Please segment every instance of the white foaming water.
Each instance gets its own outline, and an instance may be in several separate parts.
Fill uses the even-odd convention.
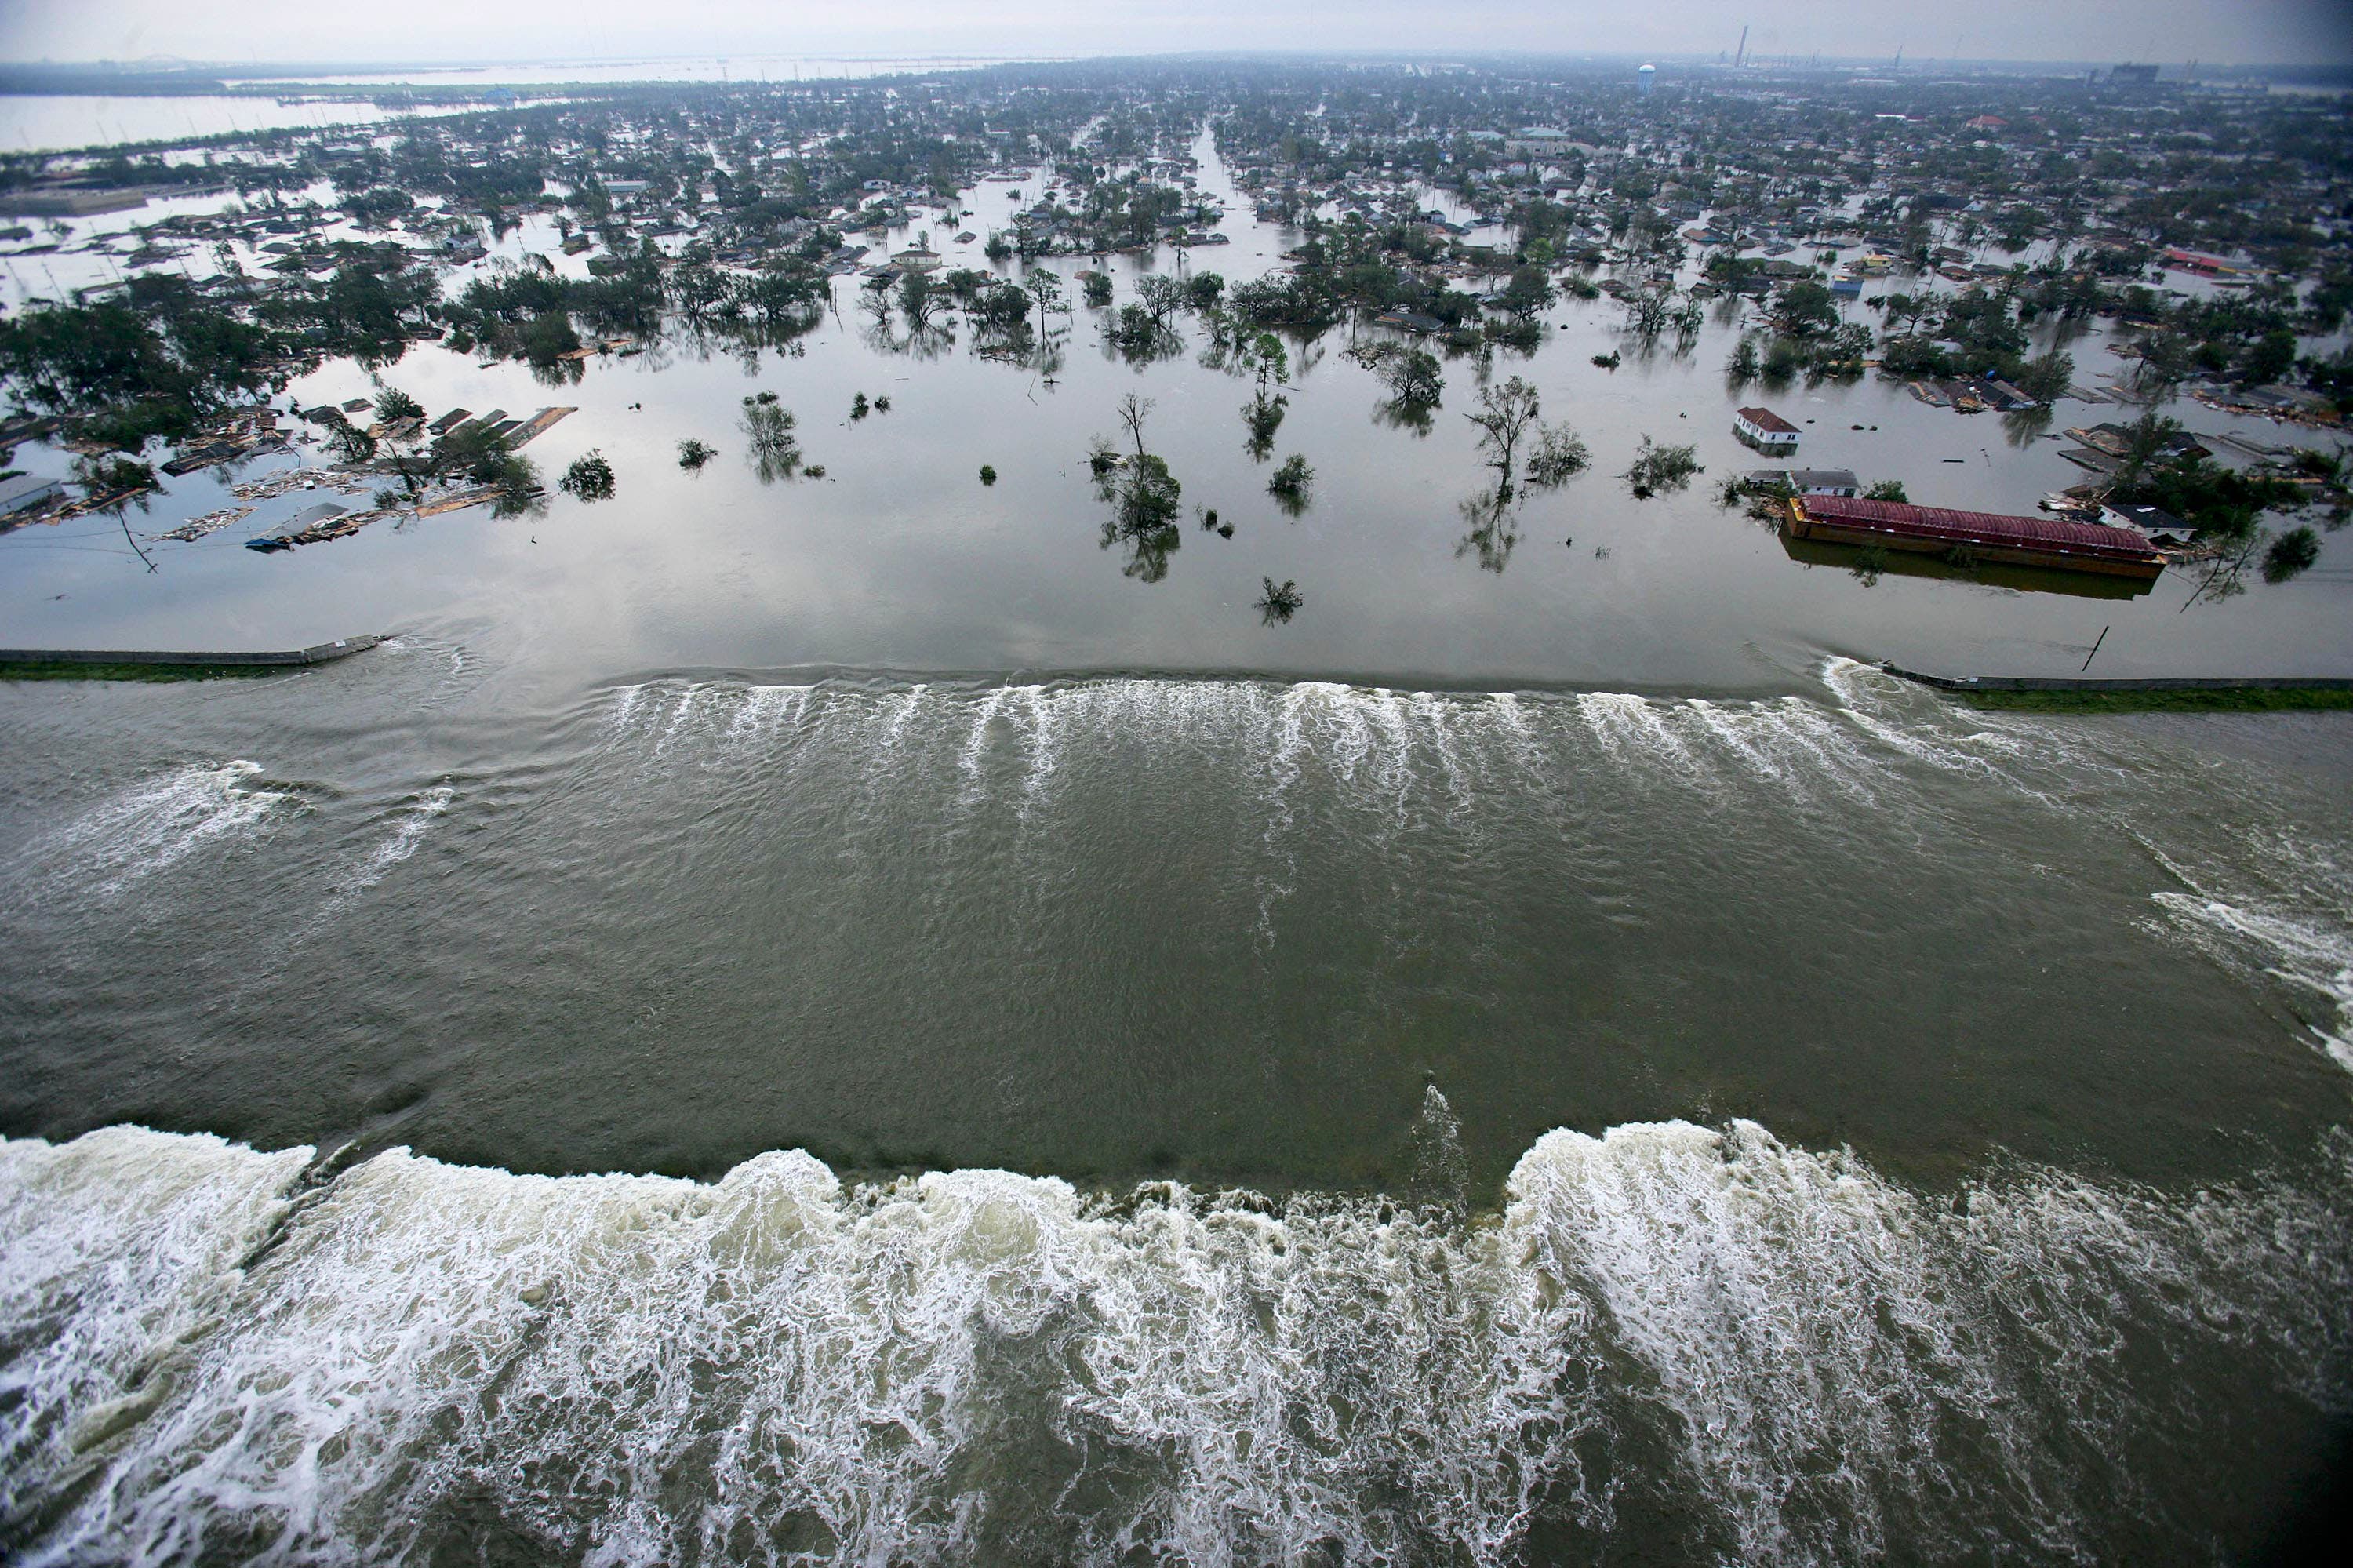
[[[2074,1428],[2150,1416],[2108,1350],[2142,1298],[2179,1344],[2260,1340],[2275,1376],[2319,1380],[2314,1323],[2341,1355],[2344,1171],[2325,1200],[2265,1187],[2173,1202],[2036,1173],[1932,1202],[1890,1183],[1852,1156],[1788,1149],[1758,1127],[1671,1123],[1546,1135],[1519,1161],[1502,1215],[1481,1224],[1362,1199],[1209,1197],[1160,1183],[1109,1203],[1055,1181],[968,1170],[848,1190],[806,1154],[764,1154],[711,1185],[655,1177],[530,1178],[387,1152],[290,1204],[308,1150],[267,1157],[203,1139],[111,1128],[65,1145],[0,1143],[0,1342],[7,1538],[23,1562],[417,1558],[492,1526],[531,1550],[592,1561],[1187,1561],[1506,1562],[1536,1515],[1603,1539],[1638,1491],[1681,1497],[1712,1559],[1824,1563],[1906,1555],[2076,1556],[2097,1549],[2078,1499]],[[1647,1426],[1668,1434],[1667,1475],[1625,1446]]]
[[[1816,799],[1821,787],[1867,804],[1877,804],[1871,776],[1883,772],[1824,711],[1799,697],[1787,697],[1775,704],[1721,704],[1695,698],[1689,705],[1692,714],[1715,742],[1731,751],[1757,775],[1804,799]]]
[[[454,786],[438,785],[426,789],[406,803],[394,819],[390,832],[353,866],[311,921],[305,935],[314,931],[336,916],[363,893],[377,885],[393,868],[413,856],[432,823],[447,812],[457,797]]]
[[[732,718],[726,733],[731,743],[753,736],[773,737],[799,721],[816,687],[808,685],[748,687],[744,703]]]
[[[2163,891],[2152,896],[2172,915],[2254,945],[2267,960],[2267,970],[2328,997],[2334,1007],[2334,1030],[2316,1025],[2314,1031],[2327,1054],[2349,1072],[2353,1067],[2353,939],[2344,928],[2325,928],[2314,923],[2266,912],[2240,908],[2218,900],[2189,897]]]
[[[172,1389],[174,1373],[194,1345],[220,1326],[216,1316],[240,1261],[286,1212],[285,1195],[311,1158],[307,1148],[264,1155],[207,1137],[174,1137],[119,1127],[91,1133],[60,1147],[36,1140],[0,1140],[0,1539],[24,1548],[20,1523],[48,1488],[72,1468],[77,1455],[144,1416]]]
[[[118,896],[138,883],[174,865],[209,844],[233,842],[259,829],[280,807],[295,799],[290,792],[254,788],[248,782],[262,771],[259,763],[239,759],[222,764],[193,764],[147,780],[82,815],[48,841],[33,846],[27,858],[50,871],[49,880],[86,887],[104,899]]]
[[[1028,742],[1028,764],[1021,793],[1021,814],[1026,818],[1033,814],[1047,795],[1059,761],[1059,729],[1055,711],[1042,700],[1042,689],[1031,686],[1018,692]]]
[[[1690,749],[1650,701],[1629,694],[1585,693],[1577,699],[1581,713],[1604,747],[1615,758],[1643,757],[1684,778],[1696,779],[1700,774]]]
[[[2319,1046],[2339,1065],[2353,1073],[2353,878],[2327,849],[2306,843],[2283,840],[2253,845],[2252,862],[2273,872],[2268,886],[2244,891],[2211,891],[2179,864],[2158,853],[2168,868],[2191,889],[2188,894],[2166,889],[2151,895],[2178,931],[2228,969],[2252,964],[2289,984],[2328,1000],[2329,1022],[2310,1026]]]
[[[1686,1462],[1732,1526],[1740,1562],[1837,1562],[1880,1558],[1918,1527],[1909,1520],[1934,1489],[1986,1485],[1947,1461],[1940,1446],[1957,1440],[1992,1451],[2000,1470],[2036,1478],[2051,1461],[2038,1454],[1970,1289],[1966,1259],[1947,1254],[1935,1216],[1849,1156],[1791,1150],[1745,1121],[1722,1134],[1682,1122],[1614,1128],[1602,1139],[1551,1133],[1522,1161],[1512,1186],[1521,1210],[1545,1216],[1532,1249],[1565,1279],[1589,1280],[1619,1339],[1659,1376],[1662,1396],[1682,1417]],[[2032,1497],[2033,1508],[2011,1524],[2022,1540],[2067,1540],[2073,1527],[2063,1506]]]
[[[2159,751],[2105,731],[1964,710],[1854,660],[1827,659],[1819,671],[1834,704],[1795,695],[1754,699],[1657,698],[1614,693],[1409,693],[1335,683],[1113,678],[999,687],[888,687],[845,681],[787,688],[659,682],[623,693],[615,708],[622,757],[668,769],[684,749],[712,768],[806,768],[811,783],[854,773],[860,823],[925,814],[976,824],[1002,810],[1026,835],[1075,791],[1109,788],[1130,799],[1181,782],[1189,811],[1232,812],[1231,843],[1253,846],[1243,877],[1256,942],[1267,947],[1317,849],[1339,835],[1388,859],[1405,884],[1442,855],[1454,863],[1488,855],[1537,818],[1570,844],[1618,838],[1613,814],[1647,823],[1690,802],[1744,823],[1792,817],[1846,832],[1862,804],[1877,822],[1948,821],[1956,803],[2045,810],[2135,833],[2168,817],[2182,767],[2200,766],[2194,752]],[[2175,867],[2193,892],[2158,899],[2174,924],[2242,969],[2245,956],[2333,999],[2337,1015],[2319,1033],[2331,1055],[2353,1063],[2353,876],[2290,889],[2211,890]]]
[[[411,801],[396,820],[391,834],[366,857],[349,885],[355,890],[374,885],[390,868],[412,856],[431,822],[447,812],[456,797],[454,786],[438,785],[427,789]]]
[[[1296,821],[1298,787],[1312,769],[1347,800],[1403,822],[1416,802],[1476,833],[1481,808],[1509,804],[1554,780],[1609,773],[1613,782],[1725,798],[1727,790],[1767,789],[1778,799],[1809,810],[1906,790],[1908,766],[1970,775],[2030,799],[2051,801],[2047,788],[1993,759],[2032,759],[2051,750],[2036,736],[1955,725],[1944,710],[1905,713],[1880,687],[1888,678],[1852,661],[1829,660],[1822,670],[1839,707],[1792,696],[1765,699],[1659,699],[1616,693],[1405,693],[1331,683],[1115,678],[1018,686],[878,688],[851,681],[795,687],[660,682],[619,690],[609,723],[666,766],[679,747],[705,747],[713,765],[754,745],[855,757],[872,777],[934,778],[966,810],[1003,795],[1026,818],[1049,802],[1069,763],[1069,737],[1167,755],[1222,755],[1251,774],[1272,843]]]
[[[2105,793],[2151,778],[2161,783],[2184,759],[2170,752],[2152,768],[2152,757],[2143,747],[2112,747],[2098,726],[2050,720],[2031,715],[1981,711],[1959,705],[1873,666],[1832,656],[1820,666],[1819,675],[1836,698],[1840,715],[1892,750],[1936,769],[1979,778],[2022,798],[2063,810],[2080,809]]]
[[[847,804],[846,854],[886,852],[908,821],[941,821],[986,833],[997,820],[1029,843],[1067,808],[1093,821],[1099,791],[1134,802],[1183,796],[1185,821],[1230,814],[1227,843],[1249,847],[1247,928],[1268,948],[1316,850],[1337,835],[1384,858],[1402,885],[1442,864],[1493,861],[1537,818],[1570,844],[1616,838],[1613,816],[1655,822],[1683,797],[1713,811],[1797,815],[1843,832],[1855,802],[1923,820],[1946,808],[1957,773],[2043,804],[2054,798],[2013,756],[2038,757],[2026,740],[1987,730],[1862,666],[1832,660],[1823,673],[1852,707],[1792,696],[1747,700],[1652,698],[1626,694],[1416,693],[1315,682],[1107,678],[1006,686],[889,685],[846,680],[786,688],[715,682],[653,682],[614,698],[615,755],[623,765],[667,776],[686,760],[715,771],[755,769],[757,787]]]
[[[961,780],[960,802],[967,806],[976,803],[983,798],[985,787],[982,765],[993,722],[1008,695],[1008,688],[997,687],[989,691],[973,710],[969,735],[958,761],[958,770]]]

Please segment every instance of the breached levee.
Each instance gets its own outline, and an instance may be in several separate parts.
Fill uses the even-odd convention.
[[[2090,1554],[2198,1539],[2135,1466],[2221,1435],[2171,1430],[2202,1377],[2253,1380],[2303,1403],[2342,1401],[2353,1155],[2333,1139],[2306,1175],[2174,1198],[2024,1170],[1932,1196],[1894,1185],[1851,1154],[1791,1148],[1748,1122],[1714,1130],[1679,1122],[1546,1135],[1521,1158],[1497,1215],[1357,1198],[1202,1193],[1160,1183],[1116,1196],[987,1170],[849,1187],[806,1154],[763,1154],[712,1184],[649,1176],[540,1177],[450,1166],[397,1150],[326,1174],[309,1157],[128,1128],[0,1147],[0,1552],[19,1563],[428,1558],[447,1550],[605,1563],[1082,1561],[1488,1563],[1640,1537],[1655,1560],[1785,1563]]]
[[[930,682],[910,684],[844,678],[786,685],[671,677],[614,688],[599,697],[607,734],[650,763],[722,768],[743,758],[787,768],[855,759],[865,777],[955,780],[948,803],[976,807],[1009,782],[1008,799],[1033,805],[1074,759],[1107,747],[1137,748],[1124,759],[1148,767],[1150,753],[1240,761],[1274,808],[1310,768],[1363,806],[1401,812],[1416,799],[1458,813],[1482,795],[1571,789],[1582,776],[1615,789],[1648,783],[1717,797],[1764,785],[1798,802],[1841,807],[1872,800],[1906,765],[1973,775],[2033,796],[2051,766],[2097,760],[2047,726],[1950,707],[1855,661],[1831,658],[1820,673],[1833,704],[1808,696],[1676,697],[1607,692],[1406,691],[1333,683],[1170,677],[1088,677],[1021,684]]]

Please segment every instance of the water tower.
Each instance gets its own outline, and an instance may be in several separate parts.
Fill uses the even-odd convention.
[[[1637,72],[1638,96],[1648,97],[1652,93],[1657,72],[1655,65],[1645,63],[1639,68]]]

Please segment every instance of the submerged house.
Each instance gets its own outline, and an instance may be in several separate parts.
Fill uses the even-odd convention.
[[[20,475],[0,481],[0,518],[13,518],[51,501],[62,494],[62,487],[57,480],[26,475]]]
[[[1852,498],[1860,493],[1859,479],[1852,471],[1841,469],[1763,469],[1749,471],[1749,482],[1780,490],[1786,493],[1809,496],[1824,495]]]
[[[2131,530],[2160,548],[2179,548],[2187,546],[2192,541],[2193,530],[2185,523],[2157,506],[2147,504],[2107,503],[2100,507],[2100,521],[2111,525]]]
[[[1742,408],[1736,411],[1734,426],[1736,434],[1750,444],[1769,452],[1793,451],[1801,434],[1797,428],[1768,409],[1761,408]]]

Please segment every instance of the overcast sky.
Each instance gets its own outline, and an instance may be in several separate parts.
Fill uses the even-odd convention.
[[[1849,57],[1950,58],[2233,63],[2353,61],[2353,0],[1805,0],[1798,5],[1764,0],[0,0],[0,60],[132,60],[162,56],[206,61],[517,61],[721,55],[1129,53],[1211,49],[1408,50],[1461,54],[1482,49],[1676,55],[1730,53],[1747,22],[1752,53]]]

